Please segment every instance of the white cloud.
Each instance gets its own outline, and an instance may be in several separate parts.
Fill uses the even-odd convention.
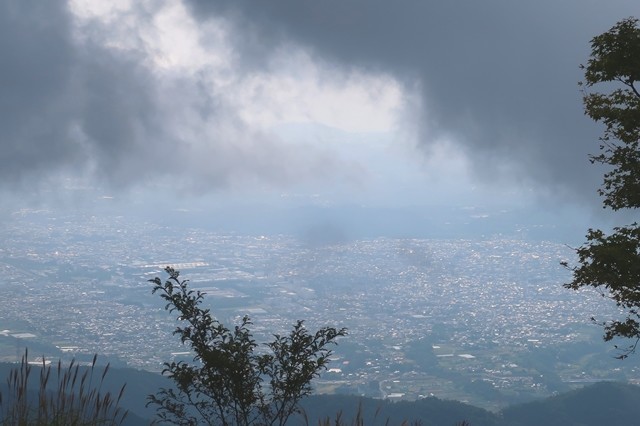
[[[345,72],[314,62],[314,58],[299,49],[289,47],[285,49],[280,49],[271,64],[272,72],[251,75],[239,82],[237,89],[240,95],[237,103],[242,116],[249,122],[256,123],[264,127],[269,127],[290,122],[301,122],[321,124],[350,132],[386,132],[394,130],[404,95],[402,86],[390,76],[369,74],[359,71]]]
[[[286,45],[275,51],[262,68],[246,67],[246,58],[241,57],[232,39],[237,28],[220,17],[198,22],[181,1],[159,2],[144,0],[137,2],[122,0],[111,3],[98,0],[73,0],[69,3],[76,19],[76,33],[80,41],[88,39],[97,40],[107,48],[128,52],[153,75],[154,105],[161,113],[159,135],[166,140],[147,141],[150,150],[175,153],[172,160],[182,166],[178,176],[166,175],[167,182],[200,193],[224,187],[236,190],[244,186],[251,190],[258,186],[288,187],[309,181],[329,189],[331,185],[351,186],[354,191],[362,190],[364,180],[370,179],[378,165],[368,163],[367,155],[354,156],[347,145],[356,144],[367,147],[367,137],[340,138],[340,145],[327,143],[325,134],[313,134],[321,125],[349,133],[390,133],[400,135],[386,140],[408,139],[412,136],[402,116],[410,102],[404,86],[388,74],[369,73],[356,69],[348,71],[330,66],[297,45]],[[304,125],[306,133],[296,138],[283,138],[280,129],[291,122]],[[147,163],[159,155],[153,153]]]
[[[233,107],[244,123],[265,130],[284,123],[293,122],[317,123],[352,132],[383,132],[392,130],[403,98],[402,86],[390,76],[370,74],[359,71],[347,73],[321,64],[299,47],[291,46],[280,49],[270,62],[268,71],[246,72],[241,69],[228,38],[233,37],[232,30],[223,19],[211,20],[203,24],[195,21],[181,1],[168,2],[155,10],[146,2],[136,3],[126,0],[111,2],[84,0],[72,0],[71,7],[80,22],[98,21],[110,31],[106,43],[111,46],[134,49],[144,48],[155,71],[165,79],[196,79],[208,83],[204,87],[217,97],[223,97],[226,106]]]

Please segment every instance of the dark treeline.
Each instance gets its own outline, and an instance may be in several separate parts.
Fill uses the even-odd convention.
[[[636,424],[640,414],[640,387],[616,382],[602,382],[552,397],[522,404],[513,405],[497,413],[457,401],[450,401],[432,397],[414,401],[403,401],[395,402],[352,395],[316,395],[306,398],[302,404],[306,417],[299,415],[291,418],[289,424],[296,425],[314,425],[329,418],[333,423],[338,415],[345,424],[351,424],[360,411],[365,425],[383,424],[398,425],[405,421],[410,423],[417,422],[424,426],[452,426],[466,419],[472,426],[538,426],[542,424],[549,426],[562,425],[600,426],[604,424]],[[128,368],[112,368],[106,376],[103,391],[117,393],[123,382],[127,384],[121,407],[130,411],[124,425],[147,425],[154,419],[155,411],[153,407],[146,407],[147,396],[171,384],[168,379],[157,374]],[[15,364],[0,363],[0,392],[6,392],[6,377]],[[37,389],[37,374],[33,374],[34,389]]]

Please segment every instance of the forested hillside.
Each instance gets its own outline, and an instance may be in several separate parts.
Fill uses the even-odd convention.
[[[388,421],[390,425],[418,421],[424,426],[452,426],[464,420],[468,421],[471,426],[572,426],[601,426],[607,424],[635,424],[640,416],[640,387],[616,382],[602,382],[549,398],[512,406],[497,413],[457,401],[448,401],[432,397],[419,400],[394,402],[351,395],[314,395],[302,401],[306,416],[299,415],[292,418],[290,423],[294,425],[315,425],[320,420],[330,419],[333,423],[338,417],[349,425],[360,413],[365,425],[384,424]],[[170,385],[169,381],[158,374],[132,369],[112,368],[106,376],[103,391],[118,392],[123,383],[127,384],[123,400],[120,405],[130,412],[125,425],[147,424],[153,419],[154,409],[145,406],[147,395],[154,393],[161,387]],[[11,368],[15,368],[15,364],[0,363],[0,392],[6,392],[6,378]],[[32,376],[33,389],[37,390],[38,371],[36,367]]]

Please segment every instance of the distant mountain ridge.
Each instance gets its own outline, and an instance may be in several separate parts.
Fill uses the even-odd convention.
[[[418,422],[423,426],[453,426],[466,419],[473,426],[593,426],[638,424],[640,417],[640,386],[614,382],[601,382],[583,388],[544,399],[511,406],[497,413],[457,401],[450,401],[432,397],[419,400],[394,402],[350,395],[314,395],[302,401],[306,416],[295,416],[290,422],[293,426],[318,424],[318,420],[330,419],[333,423],[337,415],[347,424],[351,424],[359,409],[363,416],[364,425],[383,424],[398,425],[404,422]],[[150,423],[154,415],[153,408],[145,407],[147,395],[153,393],[161,387],[170,386],[172,382],[158,374],[129,368],[111,368],[106,377],[102,390],[118,393],[121,384],[126,383],[125,397],[120,405],[131,412],[126,425],[145,425]],[[9,372],[16,364],[0,363],[0,392],[7,392],[6,379]],[[36,390],[38,374],[36,369],[31,375]]]
[[[616,382],[600,382],[583,388],[541,400],[508,407],[500,412],[505,425],[524,426],[544,425],[549,426],[567,426],[628,425],[640,424],[640,386]]]
[[[310,398],[303,403],[310,425],[317,424],[317,419],[329,416],[335,417],[335,413],[342,412],[342,418],[349,423],[354,418],[360,404],[365,418],[364,424],[385,424],[388,418],[390,425],[398,425],[405,421],[410,423],[417,421],[423,426],[452,426],[464,420],[468,421],[471,426],[587,426],[629,425],[640,424],[640,386],[616,382],[600,382],[583,388],[532,402],[510,406],[498,413],[494,413],[462,402],[442,400],[432,397],[411,402],[407,401],[393,402],[355,396],[335,395],[320,395]]]

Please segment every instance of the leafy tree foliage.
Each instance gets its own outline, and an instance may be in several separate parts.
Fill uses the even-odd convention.
[[[204,293],[188,289],[188,280],[181,280],[177,271],[167,266],[168,279],[163,283],[158,277],[149,281],[154,284],[153,293],[158,292],[167,303],[164,309],[177,313],[180,323],[173,333],[180,336],[182,343],[190,346],[194,354],[194,363],[178,362],[165,363],[164,373],[177,385],[175,389],[162,389],[155,395],[149,395],[149,404],[157,406],[159,420],[181,425],[283,425],[291,415],[299,410],[299,401],[312,392],[311,381],[325,369],[332,353],[330,347],[338,337],[346,335],[346,329],[323,328],[312,334],[305,327],[303,321],[298,321],[287,336],[274,335],[274,340],[261,349],[250,332],[251,321],[246,315],[236,327],[228,328],[211,315],[210,310],[202,307]]]
[[[605,129],[600,141],[600,153],[590,157],[591,162],[609,166],[599,193],[603,198],[604,208],[634,210],[640,208],[640,94],[638,86],[640,79],[640,31],[638,19],[628,18],[619,22],[608,31],[591,39],[591,54],[586,66],[583,85],[585,114],[597,122],[604,124]],[[634,351],[640,339],[640,226],[635,222],[629,225],[614,228],[610,236],[597,229],[588,229],[587,242],[577,249],[579,265],[573,268],[573,281],[565,286],[575,290],[585,287],[598,288],[603,296],[609,297],[627,313],[625,319],[602,322],[605,332],[604,337],[606,341],[619,337],[634,339],[634,343],[623,351],[619,358],[625,358]],[[592,91],[596,86],[604,91]]]

